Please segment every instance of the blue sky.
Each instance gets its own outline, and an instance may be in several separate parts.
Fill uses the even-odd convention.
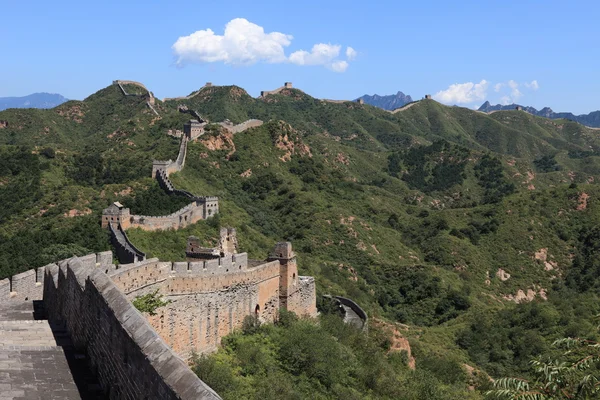
[[[115,79],[129,79],[143,82],[160,98],[188,94],[209,81],[220,85],[237,84],[255,96],[262,90],[276,88],[286,81],[318,98],[352,99],[364,94],[390,94],[400,90],[418,99],[429,92],[442,102],[470,107],[479,106],[485,99],[495,103],[513,101],[537,107],[550,106],[556,111],[587,112],[600,109],[600,3],[589,1],[501,1],[422,2],[380,1],[205,1],[106,1],[98,2],[64,1],[27,1],[5,0],[1,7],[0,38],[0,96],[19,96],[39,91],[56,92],[73,99],[81,99],[108,85]]]

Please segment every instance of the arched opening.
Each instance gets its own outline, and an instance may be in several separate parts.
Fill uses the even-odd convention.
[[[292,280],[293,285],[295,286],[297,282],[296,277],[296,273],[293,273]]]
[[[258,315],[260,311],[260,306],[257,304],[255,307],[255,315]]]

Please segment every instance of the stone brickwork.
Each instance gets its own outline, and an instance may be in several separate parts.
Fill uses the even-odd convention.
[[[214,351],[222,337],[241,327],[245,316],[257,314],[263,322],[274,322],[277,318],[279,307],[279,261],[263,262],[249,267],[246,253],[228,255],[219,259],[196,262],[161,262],[155,259],[135,265],[122,265],[117,269],[108,273],[114,284],[125,293],[129,299],[158,290],[163,297],[171,301],[168,305],[157,310],[157,316],[148,316],[148,320],[165,341],[182,357],[189,357],[192,351],[203,353]]]
[[[64,321],[76,348],[84,350],[99,381],[111,399],[221,399],[214,391],[199,379],[177,355],[173,352],[104,272],[105,265],[92,266],[76,258],[45,267],[44,301],[50,321],[59,320]]]
[[[315,282],[313,278],[297,276],[296,257],[289,242],[278,243],[267,261],[248,261],[247,253],[227,254],[221,257],[188,262],[161,262],[155,259],[136,264],[124,265],[107,273],[113,281],[130,299],[158,290],[162,297],[171,301],[168,305],[157,310],[157,316],[148,316],[148,320],[165,341],[182,357],[189,357],[192,352],[203,353],[214,351],[224,336],[241,327],[246,316],[257,315],[262,322],[275,322],[280,308],[285,308],[301,316],[317,316]],[[232,234],[225,229],[224,235]]]
[[[314,277],[300,276],[293,291],[288,294],[286,307],[288,311],[292,311],[298,315],[303,316],[309,316],[313,317],[317,315],[316,298],[316,289]]]
[[[4,120],[0,120],[0,129],[7,128],[9,125],[8,121]]]

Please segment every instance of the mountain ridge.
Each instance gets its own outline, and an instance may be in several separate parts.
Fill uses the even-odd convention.
[[[595,333],[598,295],[582,286],[590,281],[600,285],[599,273],[577,255],[590,228],[600,226],[600,202],[600,139],[594,130],[569,120],[552,120],[523,112],[501,111],[488,114],[462,107],[447,106],[431,99],[419,100],[395,113],[357,102],[327,102],[290,87],[257,99],[236,85],[204,87],[192,98],[163,101],[155,98],[156,115],[148,105],[149,95],[134,84],[110,85],[79,101],[72,100],[51,110],[15,109],[1,111],[0,147],[0,278],[77,254],[109,250],[109,241],[98,223],[102,209],[116,200],[140,215],[160,215],[178,207],[177,199],[164,193],[151,177],[151,160],[173,157],[181,143],[172,133],[182,129],[193,110],[209,122],[203,135],[188,144],[185,169],[169,176],[174,185],[192,193],[213,193],[219,197],[220,219],[200,222],[176,231],[128,231],[128,238],[142,251],[162,260],[185,261],[186,238],[194,235],[213,246],[221,226],[236,226],[240,247],[254,259],[265,259],[276,240],[291,240],[298,255],[299,271],[315,277],[319,293],[350,297],[369,314],[369,320],[405,324],[401,332],[415,352],[417,373],[429,375],[427,387],[443,387],[430,379],[447,379],[454,395],[419,394],[409,398],[482,400],[488,378],[474,384],[461,371],[465,363],[497,377],[524,373],[532,356],[547,354],[551,342],[570,333],[585,338]],[[254,117],[266,123],[238,134],[218,124],[226,119],[235,124]],[[397,367],[379,369],[394,374],[387,383],[411,375],[399,357]],[[308,380],[303,387],[323,391],[321,398],[339,398],[339,392]],[[224,398],[245,398],[243,394],[242,380],[223,389]],[[401,387],[388,383],[374,393],[377,398],[403,398],[384,389]],[[367,398],[362,380],[351,383],[355,398]],[[381,351],[368,351],[388,358],[389,342],[381,337]],[[374,325],[369,327],[369,340],[379,340]],[[218,384],[218,377],[201,376],[208,384]],[[242,341],[255,338],[247,332],[236,337]],[[494,347],[482,341],[494,334]],[[290,335],[282,322],[281,339]],[[569,292],[560,290],[569,276]],[[576,318],[569,304],[579,304]],[[313,343],[296,337],[292,343]],[[322,346],[309,346],[319,355]],[[255,345],[264,350],[263,338]],[[450,379],[446,371],[458,371]],[[368,364],[360,359],[357,368]],[[277,375],[296,379],[294,374]]]
[[[385,95],[381,96],[377,94],[371,95],[366,94],[356,99],[355,101],[362,100],[367,104],[371,105],[390,111],[402,107],[407,104],[412,102],[413,100],[410,95],[405,95],[403,92],[399,91],[393,95]]]
[[[583,125],[596,128],[600,127],[600,110],[591,112],[587,114],[576,115],[570,112],[555,112],[549,107],[545,107],[539,110],[533,107],[520,105],[515,103],[507,105],[502,105],[500,104],[492,105],[488,100],[478,108],[478,111],[486,112],[514,110],[518,107],[522,107],[523,110],[534,115],[551,119],[569,119],[580,123]]]
[[[11,108],[35,108],[44,109],[53,108],[69,100],[60,94],[43,92],[37,92],[25,96],[15,97],[0,97],[0,111]]]

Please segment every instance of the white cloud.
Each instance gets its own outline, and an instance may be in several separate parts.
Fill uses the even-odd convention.
[[[346,49],[346,57],[348,61],[351,61],[355,59],[356,58],[358,53],[353,48],[348,46]]]
[[[529,83],[526,83],[524,84],[526,87],[531,89],[534,90],[534,91],[539,89],[539,85],[537,81],[538,80],[534,80]]]
[[[345,72],[349,65],[347,61],[335,61],[329,66],[328,67],[332,70],[336,72]]]
[[[298,65],[330,65],[339,55],[341,47],[340,45],[335,45],[320,43],[314,45],[310,53],[304,50],[300,50],[292,53],[289,57],[289,61]]]
[[[489,82],[485,80],[482,80],[478,83],[469,82],[451,85],[445,90],[437,92],[433,97],[437,100],[443,103],[455,103],[459,104],[469,103],[485,99]]]
[[[536,79],[532,81],[524,83],[520,83],[514,80],[510,80],[506,82],[495,83],[494,88],[495,92],[501,93],[500,102],[505,105],[515,103],[520,100],[529,89],[534,91],[539,89],[539,85]]]
[[[320,65],[336,72],[344,72],[349,66],[348,62],[339,59],[341,46],[321,43],[314,45],[310,52],[303,50],[294,51],[288,58],[285,53],[285,48],[290,46],[293,36],[278,32],[266,33],[263,27],[242,18],[236,18],[227,23],[223,35],[217,35],[210,29],[196,31],[190,35],[179,37],[172,47],[174,53],[177,58],[176,65],[183,66],[190,62],[205,63],[221,62],[234,65],[251,65],[258,62],[275,63],[290,62],[297,65]],[[356,57],[357,52],[351,47],[346,48],[346,57],[349,62]]]
[[[259,61],[274,63],[285,61],[284,47],[291,45],[292,36],[277,32],[265,33],[263,28],[242,18],[232,20],[226,24],[224,35],[216,35],[211,29],[201,30],[187,36],[180,37],[172,47],[176,56],[178,57],[177,64],[182,65],[188,62],[222,62],[236,65],[253,64]]]

